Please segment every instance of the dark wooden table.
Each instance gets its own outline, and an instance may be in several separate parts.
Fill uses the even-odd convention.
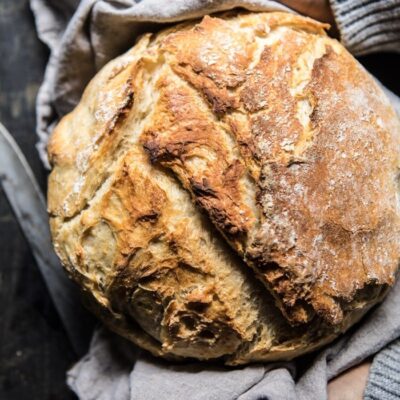
[[[0,196],[0,388],[0,400],[42,400],[71,399],[75,398],[65,385],[65,373],[75,360],[71,349],[28,246],[16,222],[3,193]],[[35,97],[42,78],[45,65],[48,55],[47,48],[36,39],[33,18],[29,8],[28,0],[0,0],[0,119],[14,136],[27,158],[43,190],[46,186],[46,174],[38,157],[35,147],[36,140],[35,129]],[[391,89],[400,95],[400,56],[387,54],[365,57],[360,60]]]
[[[2,192],[0,198],[0,396],[0,400],[41,400],[76,399],[65,384],[65,373],[75,360],[73,354],[40,274],[23,235]],[[33,17],[29,8],[28,0],[0,0],[0,121],[8,128],[19,144],[43,189],[45,191],[46,174],[38,157],[35,145],[37,139],[35,133],[35,98],[43,76],[44,67],[48,57],[48,49],[36,38]]]

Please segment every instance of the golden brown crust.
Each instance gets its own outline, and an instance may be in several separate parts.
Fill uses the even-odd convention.
[[[400,256],[400,224],[398,200],[400,125],[385,97],[364,69],[335,41],[325,36],[323,24],[286,13],[230,14],[204,18],[201,22],[178,26],[154,36],[145,35],[134,48],[105,67],[91,82],[77,108],[60,122],[50,141],[49,154],[53,167],[49,182],[49,208],[55,248],[67,270],[89,295],[91,308],[113,329],[157,355],[166,357],[223,358],[227,364],[237,364],[264,360],[289,359],[326,344],[361,317],[372,305],[381,300],[394,279]]]
[[[299,314],[291,316],[296,320],[309,319],[309,307],[333,324],[340,323],[347,308],[351,308],[351,302],[371,285],[392,285],[396,271],[399,251],[399,224],[397,202],[398,138],[394,142],[387,117],[393,119],[392,111],[380,99],[380,91],[354,60],[345,52],[339,55],[328,46],[326,54],[315,61],[310,82],[306,88],[314,105],[310,117],[314,137],[298,160],[271,161],[264,165],[262,179],[267,182],[260,195],[261,202],[268,205],[269,220],[260,231],[249,255],[257,259],[256,263],[265,265],[265,276],[276,292],[280,293],[289,310]],[[265,241],[266,233],[272,230],[277,246]],[[381,127],[377,123],[377,118],[382,118]],[[279,141],[287,140],[282,136]]]
[[[233,240],[248,231],[253,223],[255,217],[251,209],[245,204],[240,180],[246,175],[246,168],[234,148],[230,148],[231,134],[217,124],[210,116],[209,110],[200,108],[197,92],[178,81],[167,78],[159,83],[160,98],[151,127],[144,132],[143,139],[143,145],[149,154],[151,161],[172,169],[180,178],[184,186],[191,190],[196,200],[209,214],[212,219],[223,232]]]

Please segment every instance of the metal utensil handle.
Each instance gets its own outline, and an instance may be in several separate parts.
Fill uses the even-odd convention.
[[[68,279],[53,249],[49,227],[45,199],[25,158],[15,141],[5,127],[0,122],[0,180],[5,193],[21,228],[29,244],[40,271],[75,352],[81,356],[87,349],[93,327],[93,319],[81,304],[77,287]]]

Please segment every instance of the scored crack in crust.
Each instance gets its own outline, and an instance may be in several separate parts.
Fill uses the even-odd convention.
[[[228,13],[169,28],[155,35],[145,34],[131,50],[108,64],[92,80],[75,110],[60,121],[49,142],[49,156],[53,169],[49,177],[48,205],[55,249],[72,278],[79,283],[86,294],[88,305],[110,328],[159,356],[171,358],[223,359],[226,364],[241,364],[253,361],[288,359],[309,352],[334,339],[382,298],[394,281],[400,254],[400,227],[398,189],[400,124],[381,89],[344,48],[324,33],[325,25],[309,19],[285,13]]]

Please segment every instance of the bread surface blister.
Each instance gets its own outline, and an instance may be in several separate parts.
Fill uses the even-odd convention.
[[[106,65],[88,85],[78,106],[57,125],[48,147],[52,170],[49,180],[48,205],[55,249],[70,276],[83,288],[90,309],[113,330],[156,355],[172,359],[194,358],[202,360],[219,359],[230,365],[294,358],[328,343],[361,318],[369,308],[381,300],[394,281],[400,254],[399,182],[400,124],[385,95],[361,65],[336,41],[325,35],[326,25],[287,13],[229,13],[179,25],[156,34],[145,34],[131,50]]]

